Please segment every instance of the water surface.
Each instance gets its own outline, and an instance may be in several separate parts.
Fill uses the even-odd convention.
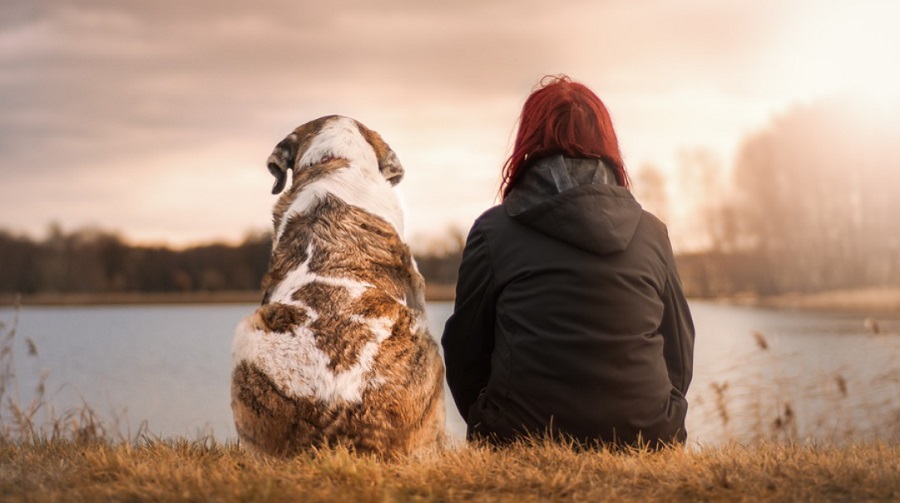
[[[779,438],[789,434],[802,439],[838,440],[900,435],[900,320],[880,319],[883,334],[872,334],[864,327],[862,316],[769,310],[691,301],[697,332],[694,380],[688,395],[690,406],[687,424],[692,441],[710,445],[729,439]],[[16,341],[16,366],[21,401],[29,400],[43,370],[49,372],[46,383],[47,394],[57,413],[86,403],[104,418],[118,417],[120,430],[135,429],[145,420],[154,435],[195,437],[211,433],[221,441],[236,437],[230,411],[230,344],[237,321],[254,310],[254,305],[164,306],[25,307],[20,311]],[[429,303],[430,330],[437,339],[452,308],[452,303]],[[447,391],[447,432],[458,437],[464,435],[465,427]],[[11,309],[0,309],[0,319],[10,326],[13,316]],[[38,351],[37,357],[28,354],[25,338],[32,340]]]

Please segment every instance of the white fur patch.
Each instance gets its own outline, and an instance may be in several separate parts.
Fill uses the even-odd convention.
[[[337,117],[327,123],[322,129],[318,131],[310,144],[297,163],[298,167],[302,168],[316,164],[328,158],[338,158],[358,161],[368,166],[375,166],[376,172],[378,163],[375,151],[362,135],[355,121],[346,117]]]
[[[314,398],[331,403],[342,401],[353,403],[361,403],[363,392],[369,387],[375,386],[384,381],[370,374],[379,346],[390,334],[390,330],[379,329],[374,331],[375,339],[365,344],[361,350],[356,364],[341,372],[334,372],[329,368],[330,358],[316,346],[314,335],[307,327],[298,327],[292,334],[280,333],[268,333],[252,326],[252,317],[247,317],[238,325],[232,349],[235,366],[244,360],[256,366],[271,378],[274,384],[286,394],[295,398]],[[374,324],[390,322],[386,320]]]
[[[315,251],[312,243],[306,248],[307,260],[286,274],[284,278],[275,288],[270,297],[270,302],[294,305],[300,305],[292,297],[295,292],[308,283],[317,282],[332,286],[344,288],[352,299],[358,298],[369,288],[374,287],[369,283],[346,278],[323,276],[310,272],[308,264]]]
[[[392,225],[399,235],[403,235],[404,219],[402,206],[399,198],[393,187],[380,173],[374,148],[365,140],[353,119],[343,117],[334,120],[320,130],[298,162],[298,169],[303,169],[330,157],[345,159],[350,162],[348,166],[335,171],[327,177],[311,183],[302,189],[288,208],[275,235],[275,245],[279,242],[291,215],[305,213],[327,194],[332,194],[349,205],[358,207],[371,214],[382,218]]]
[[[253,326],[253,316],[245,318],[237,328],[232,348],[233,365],[238,366],[243,360],[255,365],[272,378],[275,384],[285,393],[295,398],[316,398],[330,403],[336,400],[359,403],[366,388],[378,385],[384,381],[371,374],[374,359],[382,342],[391,336],[394,320],[387,318],[365,318],[355,314],[351,319],[368,326],[375,339],[364,345],[360,352],[357,363],[345,371],[336,373],[329,368],[331,358],[316,346],[314,334],[307,326],[297,327],[293,333],[270,333]],[[273,292],[271,302],[302,306],[309,316],[307,325],[315,320],[320,314],[292,298],[292,294],[307,283],[317,282],[344,288],[352,298],[357,298],[373,285],[345,278],[321,276],[309,271],[308,260],[289,273]],[[314,249],[311,244],[307,249],[307,257],[313,257]]]

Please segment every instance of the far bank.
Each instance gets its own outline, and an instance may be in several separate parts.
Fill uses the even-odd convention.
[[[164,292],[87,292],[69,293],[47,292],[19,295],[0,292],[0,307],[8,307],[17,305],[28,306],[78,306],[101,305],[160,305],[183,304],[252,304],[261,302],[262,293],[255,290],[235,291]],[[431,302],[452,301],[455,296],[454,285],[427,285],[426,290],[426,300]]]
[[[890,314],[900,314],[900,287],[874,287],[868,288],[833,290],[809,293],[789,293],[771,296],[760,296],[751,294],[726,297],[695,299],[730,304],[779,309],[853,313],[870,316]],[[40,293],[19,295],[5,293],[0,295],[0,307],[17,305],[32,306],[128,305],[155,304],[245,304],[258,303],[262,296],[258,290],[243,291],[155,292]],[[453,301],[455,297],[455,285],[428,284],[426,290],[426,299],[431,302]]]

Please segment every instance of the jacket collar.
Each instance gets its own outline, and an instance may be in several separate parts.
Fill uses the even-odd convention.
[[[537,159],[529,166],[503,202],[509,215],[514,217],[525,212],[549,198],[577,187],[589,185],[617,185],[615,172],[600,159],[570,158],[560,154]]]

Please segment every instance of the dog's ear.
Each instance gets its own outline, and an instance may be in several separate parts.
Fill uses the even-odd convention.
[[[293,169],[297,152],[299,140],[296,133],[291,133],[277,145],[267,160],[267,166],[269,171],[276,179],[272,189],[272,194],[280,194],[286,185],[288,173]]]
[[[389,183],[394,186],[401,181],[405,173],[404,169],[396,154],[377,132],[373,131],[357,121],[360,132],[366,140],[374,149],[378,163],[378,167],[380,172]]]
[[[397,185],[402,179],[405,173],[404,169],[394,151],[389,149],[389,153],[385,159],[379,159],[379,170],[388,182],[393,186]]]

